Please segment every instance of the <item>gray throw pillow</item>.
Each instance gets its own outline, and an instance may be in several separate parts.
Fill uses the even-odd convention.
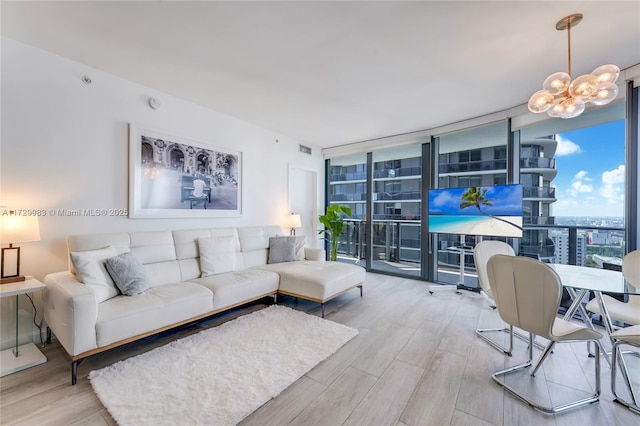
[[[132,296],[140,294],[151,288],[151,283],[148,275],[141,262],[131,253],[125,253],[120,255],[106,259],[105,264],[107,270],[117,286],[124,295]]]
[[[296,236],[295,239],[295,247],[296,259],[294,260],[301,261],[305,260],[305,249],[306,237],[304,236]]]
[[[271,264],[276,263],[296,261],[296,237],[280,236],[282,237],[269,237],[269,252],[268,263]]]

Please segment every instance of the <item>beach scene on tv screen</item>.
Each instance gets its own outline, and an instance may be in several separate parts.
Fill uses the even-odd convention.
[[[429,232],[472,235],[515,237],[522,237],[522,185],[498,185],[475,187],[439,189],[429,190]]]

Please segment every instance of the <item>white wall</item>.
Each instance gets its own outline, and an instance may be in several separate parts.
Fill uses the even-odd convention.
[[[128,208],[128,123],[134,123],[152,129],[221,147],[226,147],[243,152],[243,215],[235,218],[183,219],[131,219],[124,217],[40,217],[41,242],[22,244],[22,273],[42,280],[47,273],[67,269],[66,235],[118,231],[136,231],[275,224],[281,225],[288,210],[288,169],[290,164],[319,171],[319,186],[324,180],[324,165],[319,148],[314,147],[312,156],[298,152],[298,142],[284,136],[155,90],[6,38],[1,39],[1,76],[0,205],[44,210],[59,209]],[[152,110],[147,103],[149,97],[156,97],[163,103],[160,110]],[[5,316],[10,317],[9,309],[2,309],[2,341],[5,342]],[[90,76],[93,82],[90,86],[82,82],[82,75]]]

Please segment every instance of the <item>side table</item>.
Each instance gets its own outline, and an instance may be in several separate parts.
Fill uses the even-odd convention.
[[[44,363],[48,360],[40,351],[35,344],[31,342],[23,345],[19,345],[19,331],[18,327],[19,307],[19,295],[24,294],[33,293],[45,289],[46,285],[35,279],[27,279],[26,281],[0,285],[0,298],[15,296],[16,312],[16,341],[14,347],[1,351],[0,366],[0,377],[31,367]]]

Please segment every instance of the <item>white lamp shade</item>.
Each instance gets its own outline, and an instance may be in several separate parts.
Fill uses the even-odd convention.
[[[301,216],[298,214],[291,214],[286,217],[286,222],[285,226],[289,228],[298,228],[302,227],[301,220]]]
[[[26,216],[10,214],[10,210],[0,210],[0,244],[9,244],[29,242],[40,241],[40,236],[38,218],[37,216]]]

